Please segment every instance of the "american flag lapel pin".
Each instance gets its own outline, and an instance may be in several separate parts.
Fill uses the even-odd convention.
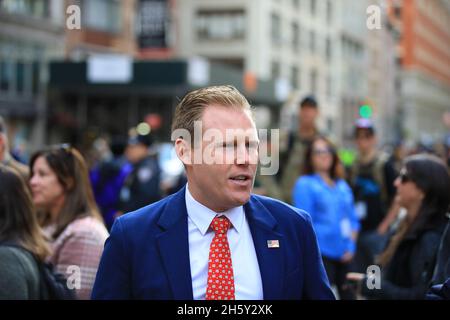
[[[268,248],[279,248],[279,240],[267,240],[267,244]]]

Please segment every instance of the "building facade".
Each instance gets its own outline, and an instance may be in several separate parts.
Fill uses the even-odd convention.
[[[446,0],[425,1],[421,0],[410,0],[396,1],[390,0],[389,5],[389,12],[392,23],[400,30],[401,38],[398,44],[399,57],[401,66],[400,107],[404,136],[406,140],[430,143],[441,141],[446,130],[443,119],[444,113],[450,109],[450,1]]]
[[[10,144],[20,149],[12,151],[19,154],[26,149],[30,150],[41,147],[45,140],[46,114],[47,110],[46,85],[48,78],[47,64],[52,58],[64,56],[64,24],[65,20],[63,2],[56,0],[1,0],[0,5],[0,114],[5,117],[9,125]]]
[[[52,107],[49,113],[49,141],[69,141],[83,148],[87,148],[98,135],[125,134],[129,128],[157,114],[162,122],[161,128],[155,133],[160,140],[168,140],[173,111],[179,98],[189,90],[202,86],[224,84],[233,84],[245,93],[250,100],[256,104],[273,108],[274,87],[269,78],[263,79],[246,75],[243,70],[214,59],[196,59],[197,54],[183,53],[181,43],[185,36],[183,22],[186,16],[185,1],[165,0],[128,0],[122,1],[108,0],[68,1],[66,5],[75,4],[80,5],[83,24],[80,30],[67,30],[66,56],[68,61],[55,61],[52,68],[52,77],[49,90]],[[71,79],[65,79],[60,73],[71,73]],[[105,17],[97,18],[97,12],[105,12]],[[219,26],[220,31],[227,27]]]
[[[80,8],[81,21],[80,28],[66,29],[65,57],[73,61],[82,61],[93,54],[121,54],[133,56],[137,54],[136,38],[135,34],[136,0],[65,0],[65,9],[74,4]]]
[[[281,127],[295,130],[297,123],[292,116],[298,110],[297,106],[301,97],[307,94],[314,94],[318,99],[321,109],[320,126],[326,131],[332,132],[335,130],[338,101],[334,85],[335,69],[330,68],[336,56],[336,30],[335,26],[337,22],[335,1],[275,0],[219,1],[197,0],[179,1],[178,30],[179,38],[177,53],[183,57],[201,56],[212,61],[229,65],[259,79],[272,79],[276,84],[276,92],[280,102],[281,116]]]

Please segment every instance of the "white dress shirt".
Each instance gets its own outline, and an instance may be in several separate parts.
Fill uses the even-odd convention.
[[[207,286],[209,250],[215,232],[209,228],[212,221],[215,216],[226,216],[230,221],[232,225],[227,233],[231,254],[235,285],[235,300],[263,300],[263,289],[259,266],[251,232],[245,215],[243,206],[233,208],[227,211],[218,214],[195,200],[189,191],[189,187],[187,184],[185,195],[186,206],[188,215],[188,231],[190,263],[192,282],[194,300],[204,300]]]

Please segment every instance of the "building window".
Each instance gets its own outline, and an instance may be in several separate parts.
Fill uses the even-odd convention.
[[[311,93],[315,95],[317,95],[317,71],[314,69],[312,69],[310,75],[310,83]]]
[[[331,61],[332,57],[332,46],[331,41],[329,37],[326,38],[325,47],[325,53],[326,59],[329,63]]]
[[[143,49],[152,48],[165,48],[168,46],[167,41],[168,40],[167,33],[168,23],[170,14],[167,1],[155,0],[157,1],[140,0],[137,8],[136,25],[136,32],[139,48]]]
[[[401,7],[399,6],[395,6],[394,9],[394,14],[396,18],[401,18]]]
[[[3,58],[1,58],[0,65],[0,90],[5,92],[9,91],[12,85],[13,71],[13,66],[11,62]]]
[[[33,16],[39,18],[44,18],[49,17],[49,0],[0,0],[0,10],[2,10],[9,13],[23,15],[28,15]]]
[[[297,23],[293,23],[292,26],[292,43],[294,51],[298,51],[300,46],[300,31],[299,27]]]
[[[317,7],[316,6],[316,0],[310,0],[310,11],[312,16],[315,16]]]
[[[331,0],[327,0],[326,5],[326,17],[327,23],[331,23],[333,18],[333,11],[332,2]]]
[[[273,61],[271,67],[271,71],[272,79],[276,79],[275,80],[279,78],[281,74],[280,65],[280,63],[275,61]]]
[[[37,95],[39,93],[40,89],[40,78],[41,72],[40,67],[40,63],[35,61],[35,62],[32,63],[31,68],[32,74],[31,79],[32,83],[31,85],[32,93],[33,95]]]
[[[18,95],[22,95],[24,93],[25,89],[25,82],[26,72],[25,63],[21,61],[17,61],[16,66],[16,91]]]
[[[331,75],[328,75],[327,78],[326,90],[326,94],[329,100],[331,98],[332,94],[332,80]]]
[[[216,40],[237,40],[245,38],[245,14],[243,10],[233,10],[231,11],[200,11],[197,13],[196,28],[197,35],[199,39]]]
[[[343,52],[345,56],[350,56],[356,60],[360,60],[364,58],[364,48],[361,43],[359,43],[346,37],[342,37],[342,40]]]
[[[83,6],[83,10],[81,10],[83,17],[84,24],[89,28],[101,31],[113,33],[119,33],[121,29],[121,2],[117,0],[84,0],[82,4]]]
[[[316,38],[315,31],[313,30],[310,31],[309,44],[310,52],[313,53],[315,53],[316,47]]]
[[[326,122],[327,124],[327,131],[329,132],[333,132],[334,130],[334,122],[332,118],[328,117]]]
[[[294,89],[298,89],[300,87],[299,84],[299,71],[298,67],[294,66],[293,66],[291,70],[291,82],[292,86]]]
[[[279,44],[281,43],[281,22],[280,17],[276,14],[272,14],[271,19],[271,34],[272,42]]]

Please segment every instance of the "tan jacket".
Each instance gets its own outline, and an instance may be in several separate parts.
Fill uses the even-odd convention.
[[[29,174],[30,176],[30,171],[27,165],[25,165],[15,160],[12,156],[8,154],[8,155],[5,156],[5,158],[2,163],[6,166],[10,167],[16,170],[24,180],[28,185]]]

